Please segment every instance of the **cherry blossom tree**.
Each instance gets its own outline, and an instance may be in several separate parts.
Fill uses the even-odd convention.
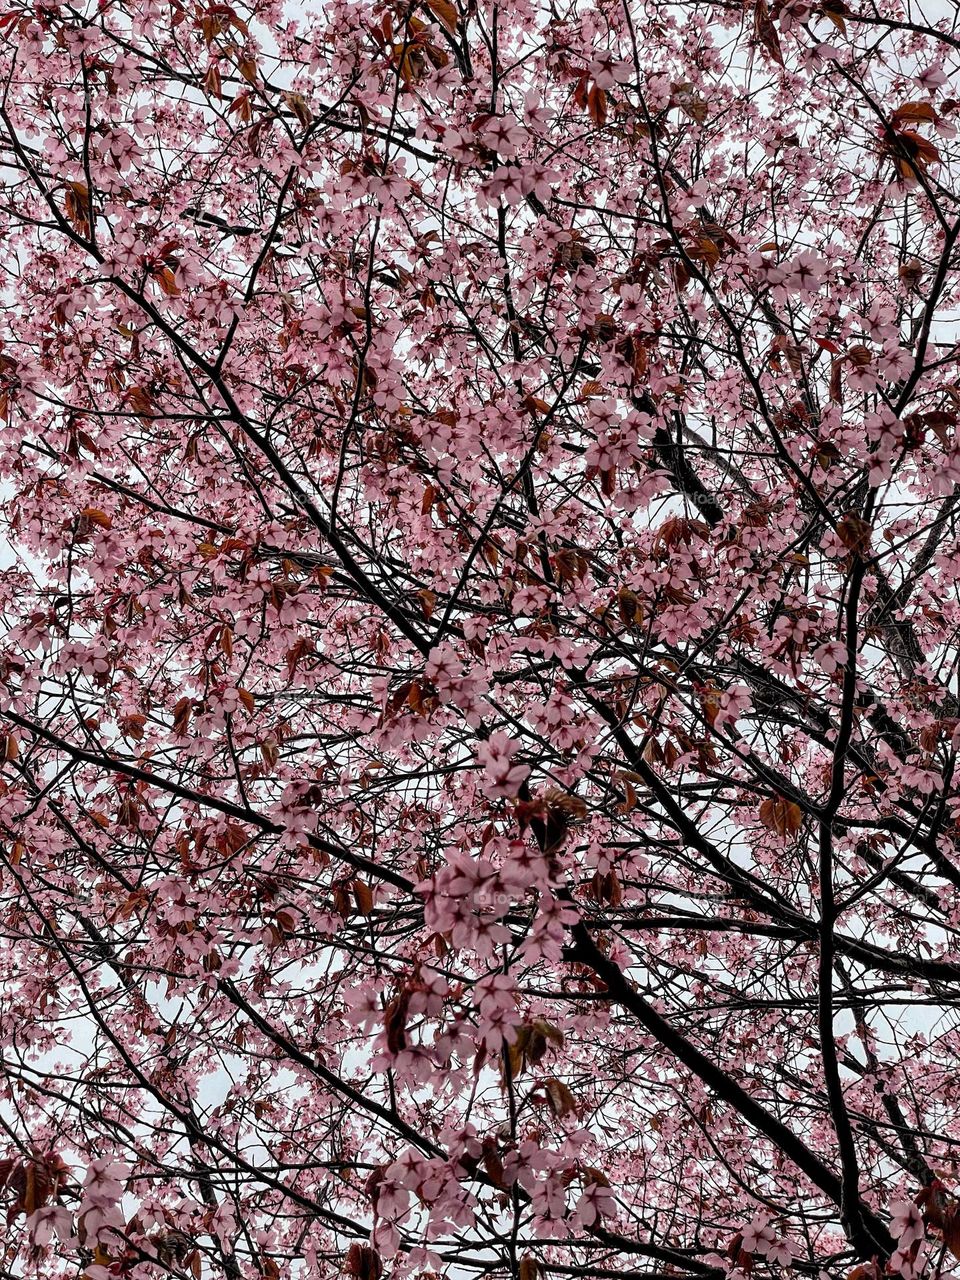
[[[4,1277],[490,1278],[934,1278],[960,1269],[960,780],[959,144],[960,6],[950,0],[311,0],[287,8],[278,0],[16,0],[0,14],[0,478],[5,541],[0,658],[0,1179]]]

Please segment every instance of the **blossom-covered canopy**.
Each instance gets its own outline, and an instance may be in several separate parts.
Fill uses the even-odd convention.
[[[960,10],[954,0],[308,0],[298,5],[180,0],[16,0],[0,14],[0,523],[8,548],[0,580],[0,1186],[6,1210],[3,1275],[67,1278],[583,1278],[914,1277],[951,1273],[960,1254],[958,1027],[960,648],[957,101]]]

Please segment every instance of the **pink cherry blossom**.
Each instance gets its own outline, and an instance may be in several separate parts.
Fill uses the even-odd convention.
[[[891,1232],[897,1240],[902,1251],[906,1250],[915,1242],[923,1239],[925,1232],[923,1221],[919,1210],[913,1201],[895,1200],[890,1203],[890,1222]]]

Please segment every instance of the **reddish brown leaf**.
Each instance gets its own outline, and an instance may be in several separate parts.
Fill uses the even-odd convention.
[[[590,88],[587,98],[587,107],[590,117],[598,128],[602,128],[606,123],[608,114],[607,103],[607,95],[603,89],[595,84]]]
[[[799,805],[781,796],[765,800],[761,805],[759,815],[761,823],[770,830],[783,837],[794,834],[800,830],[803,822],[803,813]]]
[[[353,893],[357,911],[362,915],[368,917],[373,913],[373,895],[370,886],[361,880],[357,879],[352,882]]]
[[[81,514],[84,518],[92,524],[104,529],[110,529],[112,526],[112,518],[104,512],[96,508],[90,507],[84,507]]]
[[[397,1053],[406,1048],[408,1043],[406,1028],[410,999],[410,992],[404,991],[388,1003],[384,1010],[383,1020],[388,1049],[393,1053]]]
[[[841,34],[846,35],[846,27],[844,18],[850,11],[844,0],[824,0],[821,6],[822,14],[831,21]]]
[[[380,1280],[383,1270],[382,1262],[379,1253],[371,1246],[354,1243],[350,1247],[346,1254],[344,1268],[347,1274],[357,1280]]]
[[[756,0],[754,15],[754,27],[756,38],[774,61],[783,68],[784,62],[779,37],[775,26],[770,16],[766,0]]]
[[[281,95],[284,101],[304,128],[308,127],[313,119],[312,111],[303,95],[297,92],[287,91]]]
[[[869,551],[872,530],[870,524],[855,513],[849,512],[842,516],[837,525],[837,533],[843,545],[852,552],[860,554]]]
[[[456,6],[449,0],[425,0],[426,6],[433,15],[451,35],[456,35],[459,16]]]
[[[931,103],[922,101],[920,102],[907,102],[901,105],[893,114],[892,121],[895,127],[910,123],[936,123],[938,119],[937,112]]]
[[[482,1156],[484,1168],[488,1177],[495,1187],[504,1190],[508,1189],[504,1177],[504,1169],[495,1138],[488,1136],[482,1142]]]
[[[576,1101],[570,1089],[561,1081],[555,1078],[548,1078],[544,1083],[544,1088],[548,1104],[553,1114],[559,1118],[576,1112]]]

